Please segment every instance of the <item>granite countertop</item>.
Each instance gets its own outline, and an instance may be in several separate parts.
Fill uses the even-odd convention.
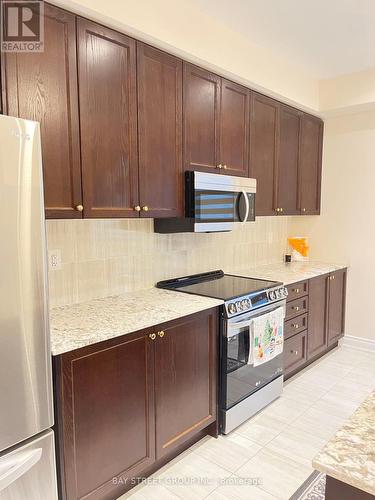
[[[223,301],[216,299],[154,288],[145,290],[97,299],[78,304],[53,308],[50,313],[51,351],[54,356],[96,343],[147,328],[207,309],[221,305]]]
[[[298,262],[284,263],[285,262],[264,265],[238,270],[224,270],[228,273],[240,276],[250,277],[275,281],[280,281],[286,285],[311,278],[328,273],[347,267],[348,265],[327,263],[311,261],[302,261]]]
[[[312,464],[314,468],[336,479],[366,492],[375,496],[375,390],[361,405],[352,416],[314,459]]]

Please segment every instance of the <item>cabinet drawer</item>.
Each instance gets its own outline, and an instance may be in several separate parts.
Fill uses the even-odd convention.
[[[307,358],[307,331],[298,334],[292,337],[287,339],[284,344],[284,374],[286,375],[294,371],[306,362]]]
[[[285,321],[284,328],[284,338],[286,339],[302,331],[307,329],[308,320],[307,317],[307,313],[300,316],[294,318],[287,321]]]
[[[286,287],[288,291],[288,295],[287,300],[288,302],[297,298],[304,296],[308,294],[308,280],[307,280],[291,284]]]
[[[286,306],[286,320],[288,320],[295,317],[296,316],[306,313],[308,310],[308,296],[307,296],[288,302]]]

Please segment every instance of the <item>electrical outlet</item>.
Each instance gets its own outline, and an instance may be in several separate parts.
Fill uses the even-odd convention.
[[[56,270],[60,270],[61,268],[61,252],[60,248],[55,250],[51,250],[48,252],[49,262],[49,270],[53,271]]]

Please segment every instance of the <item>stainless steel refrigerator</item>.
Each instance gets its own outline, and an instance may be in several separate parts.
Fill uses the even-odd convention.
[[[39,123],[0,115],[0,500],[53,500],[57,499],[53,426],[53,401],[48,319],[46,258],[41,151]]]

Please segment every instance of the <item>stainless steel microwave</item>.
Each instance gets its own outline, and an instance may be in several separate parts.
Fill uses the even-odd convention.
[[[235,223],[244,223],[255,220],[255,203],[256,183],[255,179],[218,174],[189,171],[185,173],[185,218],[168,218],[155,220],[155,232],[162,233],[191,232],[219,232],[232,230]]]

